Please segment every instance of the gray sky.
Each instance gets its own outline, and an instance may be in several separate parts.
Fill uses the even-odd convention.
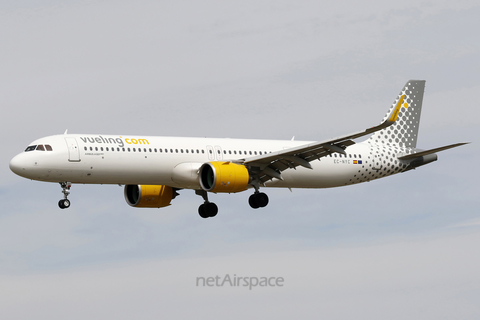
[[[2,150],[0,172],[0,316],[11,319],[132,319],[157,319],[162,316],[242,319],[260,315],[268,319],[314,318],[341,319],[477,319],[479,314],[480,284],[478,246],[480,239],[478,168],[480,114],[478,100],[480,89],[480,6],[477,1],[396,2],[374,1],[340,1],[321,4],[316,1],[92,1],[23,1],[0,2],[0,90]],[[124,201],[122,187],[73,185],[70,210],[59,210],[60,186],[18,178],[8,168],[8,161],[36,138],[65,132],[86,133],[284,139],[321,140],[378,125],[405,82],[410,79],[427,79],[418,147],[431,148],[457,142],[474,143],[439,154],[439,161],[407,173],[351,187],[320,190],[267,190],[271,203],[263,210],[251,210],[247,201],[249,193],[210,196],[221,210],[215,219],[201,219],[196,212],[201,198],[186,190],[169,207],[157,210],[131,209]],[[283,288],[196,287],[195,278],[227,274],[245,277],[284,277]]]

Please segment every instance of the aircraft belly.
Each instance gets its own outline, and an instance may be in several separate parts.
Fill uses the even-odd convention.
[[[51,167],[56,169],[49,170],[44,167],[42,168],[43,176],[38,180],[54,182],[67,181],[74,183],[87,184],[134,184],[157,185],[163,184],[172,185],[171,174],[174,164],[167,161],[158,161],[158,159],[139,157],[136,159],[116,157],[108,157],[84,157],[81,162],[74,162],[57,164]]]
[[[327,159],[322,161],[312,162],[313,169],[309,169],[298,166],[296,170],[293,169],[282,172],[283,181],[281,180],[275,179],[266,183],[266,187],[278,187],[301,188],[328,188],[346,185],[354,175],[357,169],[356,165],[350,164],[334,164],[332,159]]]

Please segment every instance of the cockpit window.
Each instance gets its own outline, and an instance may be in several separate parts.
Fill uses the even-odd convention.
[[[36,145],[28,146],[25,151],[26,152],[37,150],[40,151],[53,151],[53,148],[49,145],[45,144],[47,145]]]

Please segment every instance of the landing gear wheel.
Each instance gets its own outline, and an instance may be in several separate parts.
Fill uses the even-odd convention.
[[[218,211],[218,206],[214,203],[210,203],[212,202],[208,203],[207,202],[206,206],[209,217],[213,217],[217,215]]]
[[[198,211],[199,215],[203,218],[207,218],[209,217],[206,209],[206,205],[204,204],[203,204],[199,206]]]
[[[59,201],[58,204],[61,209],[65,209],[70,207],[70,201],[67,199],[63,199]]]
[[[259,206],[260,207],[264,207],[268,205],[269,200],[268,196],[264,193],[258,193],[257,195],[256,202]]]
[[[206,191],[204,190],[197,190],[194,192],[198,195],[202,196],[203,200],[204,198],[204,202],[203,204],[199,206],[198,211],[199,215],[203,218],[207,218],[216,216],[218,212],[218,208],[216,204],[208,201],[208,195]]]
[[[256,199],[256,194],[252,194],[249,198],[249,204],[253,209],[257,209],[259,208],[259,204],[258,206]]]
[[[249,203],[252,208],[256,209],[258,208],[267,206],[269,201],[268,196],[264,193],[253,193],[249,198]]]
[[[218,212],[218,208],[216,204],[215,203],[207,202],[199,206],[198,211],[199,215],[203,218],[207,218],[216,216]]]
[[[69,182],[60,182],[61,188],[62,188],[62,192],[64,195],[64,199],[63,199],[58,202],[58,206],[62,209],[64,209],[69,208],[71,203],[70,202],[67,197],[70,193],[71,183]]]

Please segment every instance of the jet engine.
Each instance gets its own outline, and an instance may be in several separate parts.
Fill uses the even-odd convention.
[[[172,187],[161,185],[126,185],[124,191],[125,198],[127,203],[132,207],[147,208],[157,208],[169,206],[171,201],[176,195]]]
[[[245,166],[229,162],[224,162],[218,161],[216,162],[208,162],[202,165],[199,171],[199,181],[202,188],[206,191],[217,193],[233,193],[246,190],[250,179],[248,171]]]

